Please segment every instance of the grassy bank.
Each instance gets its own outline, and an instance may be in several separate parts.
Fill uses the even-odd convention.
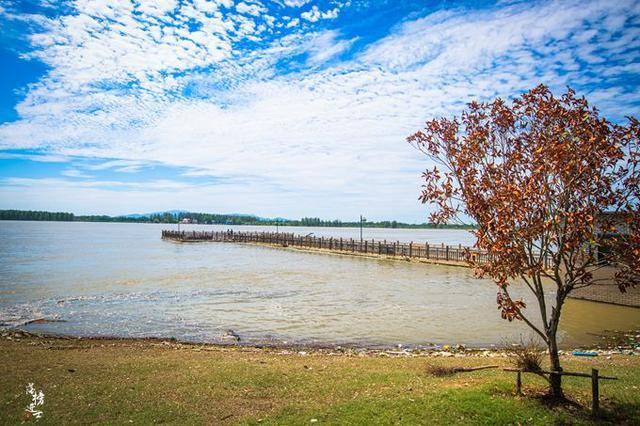
[[[525,375],[525,397],[514,397],[514,375],[496,369],[462,373],[444,377],[435,377],[426,373],[426,364],[448,366],[509,365],[506,358],[408,356],[404,357],[363,356],[314,351],[301,353],[276,349],[229,348],[155,341],[116,340],[88,340],[26,337],[0,340],[0,363],[2,367],[0,421],[6,424],[34,421],[25,416],[24,409],[30,401],[24,390],[30,381],[45,394],[44,415],[38,424],[85,423],[143,423],[162,422],[192,424],[304,424],[308,423],[349,424],[437,424],[592,423],[587,407],[590,396],[590,381],[586,379],[567,379],[566,388],[578,406],[549,407],[538,397],[544,387],[540,378]],[[605,420],[614,423],[637,424],[640,420],[640,357],[623,355],[585,359],[566,356],[565,369],[573,371],[588,371],[595,366],[604,374],[617,376],[621,380],[604,383],[601,389]]]

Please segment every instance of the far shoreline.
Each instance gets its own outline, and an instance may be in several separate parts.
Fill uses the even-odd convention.
[[[60,223],[92,223],[135,224],[187,226],[223,226],[236,227],[240,226],[255,227],[275,227],[292,228],[299,227],[310,228],[329,229],[333,228],[338,229],[342,228],[353,229],[360,229],[359,225],[332,225],[328,226],[320,225],[310,225],[279,223],[244,223],[240,224],[218,223],[189,223],[167,222],[155,222],[140,220],[46,220],[24,219],[6,219],[0,218],[0,222],[37,222]],[[451,225],[434,225],[412,224],[399,224],[399,226],[391,227],[363,225],[363,229],[375,229],[388,230],[392,229],[415,230],[449,230],[472,231],[478,228],[472,225],[467,226]]]

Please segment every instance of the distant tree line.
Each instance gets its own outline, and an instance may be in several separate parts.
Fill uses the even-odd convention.
[[[410,224],[401,222],[395,221],[366,221],[362,223],[362,227],[373,228],[428,228],[469,229],[474,227],[471,225],[451,224],[443,225],[439,225],[432,223]],[[319,218],[308,218],[306,217],[299,220],[287,220],[277,223],[292,226],[328,227],[360,227],[360,221],[342,221],[337,219],[333,220],[323,220]],[[277,222],[270,219],[270,222]]]
[[[180,221],[184,219],[188,219],[192,221],[196,221],[201,224],[216,224],[239,225],[263,225],[268,224],[269,220],[252,215],[231,215],[204,213],[181,212],[174,215],[175,222]],[[164,221],[168,219],[165,212],[162,217],[150,215],[151,222],[162,223],[167,223]]]
[[[35,211],[13,210],[0,210],[0,220],[20,220],[43,221],[72,221],[76,220],[73,213],[59,212]]]
[[[74,215],[73,213],[17,210],[0,210],[0,220],[54,221],[103,222],[157,223],[177,223],[186,219],[191,222],[204,224],[285,226],[334,227],[360,227],[360,221],[345,222],[338,220],[323,220],[319,218],[305,217],[299,220],[262,218],[254,215],[196,213],[190,212],[181,212],[177,213],[167,212],[147,215],[119,216],[97,215]],[[369,228],[437,228],[464,229],[473,228],[469,225],[438,225],[431,223],[411,224],[395,221],[382,221],[378,222],[366,221],[361,226]]]

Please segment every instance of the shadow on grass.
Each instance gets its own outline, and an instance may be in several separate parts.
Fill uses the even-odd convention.
[[[601,413],[598,419],[605,422],[609,422],[613,424],[628,424],[636,425],[640,424],[640,404],[634,403],[621,403],[613,401],[608,401],[601,408]]]
[[[593,415],[589,399],[587,405],[583,402],[573,399],[570,395],[563,398],[559,398],[549,395],[546,388],[541,387],[539,388],[527,389],[522,396],[515,396],[513,393],[500,391],[496,393],[502,396],[509,396],[534,401],[543,407],[558,414],[563,414],[579,423],[591,423],[625,425],[636,425],[640,424],[640,404],[634,403],[625,403],[605,398],[600,397],[600,409],[597,417]]]

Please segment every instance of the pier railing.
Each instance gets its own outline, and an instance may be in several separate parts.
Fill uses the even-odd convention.
[[[476,249],[462,246],[438,245],[426,243],[421,243],[380,240],[365,240],[325,237],[320,237],[309,235],[298,235],[291,233],[256,232],[212,231],[184,231],[162,230],[162,238],[184,242],[212,241],[217,242],[256,243],[285,247],[296,247],[314,249],[322,249],[342,253],[355,253],[369,255],[380,255],[405,258],[412,258],[444,263],[467,263],[470,259],[479,264],[485,263],[490,259],[489,254]]]

